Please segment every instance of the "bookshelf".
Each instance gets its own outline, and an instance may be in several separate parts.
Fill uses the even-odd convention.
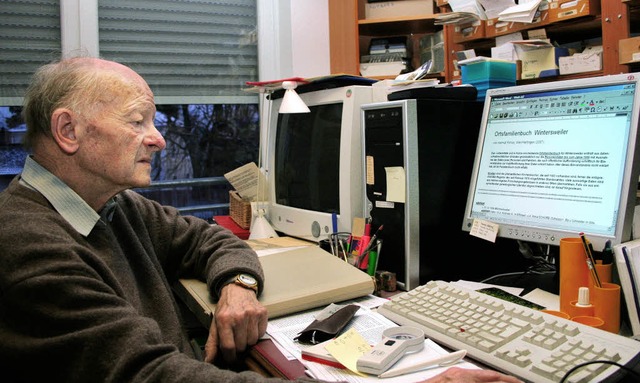
[[[365,19],[365,6],[368,0],[329,0],[331,70],[333,74],[340,73],[360,75],[359,66],[360,57],[366,53],[372,38],[400,35],[407,35],[413,44],[413,51],[417,53],[419,37],[444,29],[445,53],[445,70],[429,77],[438,77],[447,82],[459,78],[460,74],[456,67],[455,51],[467,49],[474,49],[484,55],[490,55],[490,48],[495,45],[495,37],[481,37],[454,44],[453,26],[438,26],[434,24],[438,13],[450,11],[449,5],[439,0],[438,5],[434,5],[434,14],[416,15],[409,17]],[[531,29],[544,28],[551,39],[563,43],[601,37],[604,52],[602,70],[591,72],[560,76],[544,79],[544,81],[631,72],[633,66],[619,63],[618,41],[640,31],[640,0],[589,0],[594,9],[599,9],[599,13],[550,23],[534,24]],[[417,68],[420,64],[418,55],[414,53],[412,60],[413,66]],[[525,26],[522,32],[528,32]]]

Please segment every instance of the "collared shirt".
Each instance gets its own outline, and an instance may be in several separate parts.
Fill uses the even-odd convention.
[[[61,180],[39,164],[29,155],[25,162],[20,181],[39,192],[47,199],[58,213],[77,231],[82,235],[86,237],[91,231],[99,220],[101,216],[94,210],[74,191]],[[105,207],[105,211],[113,210]],[[116,203],[111,200],[111,204]]]

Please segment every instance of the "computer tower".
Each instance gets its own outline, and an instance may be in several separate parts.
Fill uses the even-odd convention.
[[[472,237],[461,229],[484,103],[472,99],[407,99],[362,105],[362,116],[365,186],[364,195],[366,207],[374,229],[384,224],[380,236],[382,243],[377,269],[395,273],[398,286],[409,290],[430,280],[477,279],[509,266],[509,262],[519,260],[517,249],[513,249],[513,241],[503,246]]]

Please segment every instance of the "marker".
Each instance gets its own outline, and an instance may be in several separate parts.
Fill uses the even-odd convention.
[[[333,213],[332,216],[332,225],[333,233],[337,233],[338,229],[337,220],[337,214]]]

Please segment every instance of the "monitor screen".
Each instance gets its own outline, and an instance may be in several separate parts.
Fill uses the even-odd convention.
[[[343,104],[339,102],[322,105],[309,106],[310,113],[288,114],[279,114],[276,138],[276,152],[274,172],[275,192],[275,202],[282,205],[332,214],[339,214],[339,183],[338,183],[340,143]]]
[[[269,191],[269,205],[268,218],[273,228],[281,234],[319,242],[333,232],[351,232],[354,217],[364,217],[362,161],[363,162],[360,106],[372,102],[372,88],[366,85],[351,85],[342,87],[304,92],[300,92],[300,97],[310,109],[310,113],[292,114],[277,113],[283,98],[275,99],[270,104],[271,111],[265,160]]]
[[[560,238],[577,236],[582,231],[599,250],[608,239],[614,244],[630,240],[638,180],[637,141],[638,119],[640,112],[640,74],[619,75],[525,85],[489,90],[487,94],[463,225],[463,230],[471,231],[475,222],[488,221],[499,225],[498,236],[559,246]]]

